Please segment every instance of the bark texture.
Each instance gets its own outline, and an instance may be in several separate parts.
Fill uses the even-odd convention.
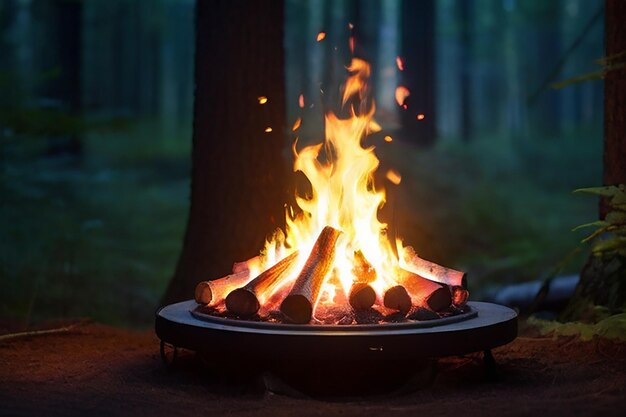
[[[615,56],[626,52],[626,0],[605,0],[605,42],[606,56],[609,60],[609,70],[605,76],[604,123],[604,165],[603,184],[608,185],[626,184],[626,67],[610,68],[611,64],[626,61],[625,57],[614,60]],[[626,306],[626,261],[623,256],[597,256],[591,255],[581,272],[580,280],[575,293],[561,316],[561,320],[583,320],[594,321],[598,318],[594,305],[607,307],[609,315],[622,311]],[[602,200],[600,206],[600,218],[604,218],[609,210],[609,206]]]
[[[626,67],[622,67],[611,70],[606,74],[604,92],[605,96],[604,103],[605,118],[604,123],[605,134],[604,145],[604,185],[626,184]],[[605,34],[605,42],[606,56],[611,57],[621,53],[626,53],[626,32],[625,28],[626,16],[626,1],[620,0],[605,0],[605,17],[606,21]],[[622,57],[619,62],[625,62],[626,58]]]
[[[191,198],[191,204],[184,245],[175,273],[163,300],[166,304],[192,297],[195,285],[200,281],[226,275],[230,271],[233,261],[250,258],[260,250],[265,239],[283,220],[283,205],[286,198],[286,167],[281,156],[284,141],[285,111],[284,76],[283,23],[284,5],[282,1],[244,0],[198,1],[196,12],[196,56],[195,73],[196,85],[194,111]],[[257,101],[259,96],[267,96],[268,102],[262,105]],[[268,133],[264,131],[269,127],[273,130]]]

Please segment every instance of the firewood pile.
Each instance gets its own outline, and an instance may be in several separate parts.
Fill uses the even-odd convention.
[[[299,251],[294,251],[258,275],[252,276],[250,265],[260,262],[258,257],[234,264],[232,274],[218,279],[200,282],[195,289],[195,300],[204,313],[228,318],[281,323],[339,325],[431,320],[464,312],[469,293],[466,288],[466,274],[420,258],[411,247],[405,247],[402,254],[402,261],[395,269],[394,284],[380,293],[371,285],[376,280],[377,272],[360,251],[354,254],[353,283],[346,292],[338,291],[330,302],[320,303],[320,290],[326,281],[336,280],[336,272],[333,267],[337,243],[343,232],[327,225],[320,233],[311,251],[302,264]]]

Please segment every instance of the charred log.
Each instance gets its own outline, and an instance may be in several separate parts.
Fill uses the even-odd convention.
[[[288,275],[296,264],[298,252],[296,251],[283,259],[270,268],[266,270],[243,287],[236,289],[228,294],[225,301],[226,307],[229,311],[241,317],[248,317],[257,313],[260,307],[258,299],[258,294],[271,294],[284,277]]]
[[[411,308],[411,298],[406,289],[402,285],[398,285],[388,289],[384,295],[384,306],[390,309],[397,310],[403,314],[407,314]]]
[[[251,266],[260,264],[261,260],[261,257],[257,255],[258,256],[256,256],[245,261],[240,262],[236,262],[233,264],[232,271],[233,273],[237,273],[243,271],[249,271]]]
[[[341,232],[327,225],[321,232],[302,270],[296,280],[289,294],[281,304],[280,309],[287,321],[300,324],[308,323],[312,317],[313,309],[319,295],[321,286],[333,263],[335,254],[335,246]]]
[[[376,294],[374,290],[369,284],[376,279],[376,271],[363,255],[361,251],[357,251],[354,256],[355,264],[352,272],[355,278],[355,281],[350,290],[349,297],[349,303],[354,310],[365,310],[370,308],[376,301]]]
[[[369,284],[365,283],[356,283],[352,285],[349,296],[349,303],[351,307],[355,310],[365,310],[370,308],[375,303],[376,299],[376,294],[373,288]]]
[[[451,291],[448,286],[425,278],[415,273],[398,268],[397,278],[397,282],[404,286],[409,294],[413,305],[417,307],[428,308],[437,312],[449,308],[452,303]]]
[[[212,304],[216,304],[222,301],[231,290],[246,284],[250,279],[248,270],[246,270],[214,280],[201,282],[196,285],[194,296],[195,300],[198,304],[203,304],[207,305]]]
[[[420,275],[430,280],[442,283],[451,286],[459,286],[467,288],[467,274],[464,272],[455,270],[421,258],[417,255],[412,247],[405,247],[404,249],[403,258],[409,268],[410,269]]]

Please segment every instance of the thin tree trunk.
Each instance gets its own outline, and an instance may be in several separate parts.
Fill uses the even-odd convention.
[[[604,125],[605,136],[604,141],[604,169],[603,180],[605,185],[626,184],[626,68],[622,67],[608,72],[605,78],[604,101],[605,114]],[[605,17],[606,21],[605,34],[606,57],[626,52],[626,33],[624,26],[626,19],[626,0],[605,0]],[[607,213],[601,213],[602,218]]]
[[[283,31],[283,1],[222,0],[213,2],[199,1],[196,7],[196,94],[195,99],[192,168],[191,205],[184,245],[175,274],[164,297],[164,303],[193,298],[194,288],[199,281],[224,276],[230,271],[233,262],[253,257],[262,247],[266,235],[281,223],[286,192],[284,164],[281,155],[284,136],[285,117]],[[267,96],[268,102],[262,106],[256,99],[260,96]],[[267,127],[273,128],[269,134],[264,131]]]

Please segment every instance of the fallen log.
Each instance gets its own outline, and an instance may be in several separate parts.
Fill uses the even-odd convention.
[[[384,306],[390,309],[397,310],[403,314],[407,314],[411,308],[411,298],[404,286],[401,285],[397,285],[390,288],[385,292],[383,300]]]
[[[313,308],[318,298],[320,289],[325,277],[331,269],[334,259],[336,242],[341,233],[340,231],[329,226],[326,226],[319,235],[305,264],[288,295],[281,304],[280,309],[286,320],[293,323],[302,324],[310,322],[313,312]]]
[[[421,258],[417,255],[412,247],[408,246],[408,247],[403,248],[403,259],[406,263],[408,269],[427,279],[445,284],[451,286],[460,286],[467,289],[467,274],[464,272],[445,267],[433,262]]]
[[[452,302],[450,289],[447,285],[427,279],[413,272],[398,268],[396,278],[397,282],[405,287],[411,298],[412,304],[416,307],[428,308],[436,312],[442,311],[450,307]]]
[[[207,281],[203,281],[197,284],[194,295],[195,300],[198,304],[211,305],[217,304],[223,300],[229,292],[236,288],[243,286],[250,280],[249,271],[245,270],[218,279]]]
[[[376,298],[376,294],[374,290],[369,284],[376,279],[376,271],[360,251],[355,252],[354,260],[355,264],[352,271],[355,278],[355,280],[350,290],[348,299],[351,306],[355,311],[369,309],[375,302]]]
[[[298,255],[298,250],[291,254],[280,261],[270,268],[266,270],[244,286],[231,291],[227,296],[225,300],[226,309],[231,312],[241,317],[248,317],[256,314],[260,307],[258,296],[261,294],[271,294],[284,277],[289,274],[296,263]]]

